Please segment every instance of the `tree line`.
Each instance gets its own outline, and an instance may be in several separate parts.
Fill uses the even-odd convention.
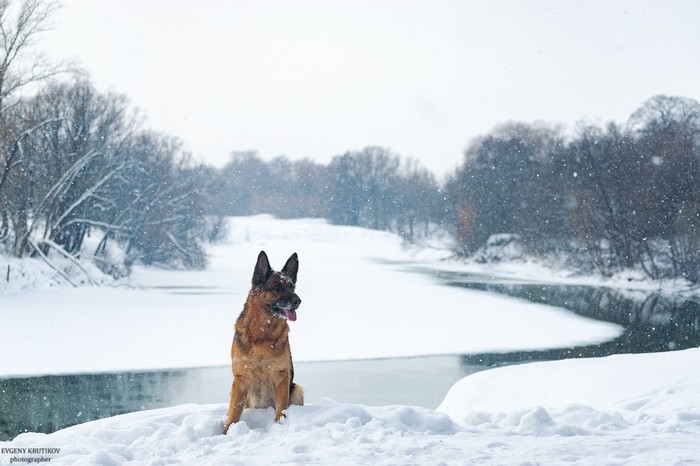
[[[433,174],[412,160],[405,160],[388,149],[380,147],[369,147],[339,155],[326,165],[306,159],[291,161],[283,155],[265,163],[255,152],[234,153],[222,169],[210,171],[209,182],[204,188],[213,215],[246,215],[258,213],[269,213],[282,218],[317,217],[327,218],[333,223],[394,231],[408,238],[414,238],[440,220],[441,191]]]
[[[446,184],[455,234],[464,253],[472,252],[493,233],[515,233],[534,254],[567,253],[576,267],[596,269],[606,275],[628,268],[640,267],[652,278],[681,277],[700,283],[700,104],[690,98],[654,96],[633,113],[625,125],[613,123],[603,126],[582,124],[572,136],[565,136],[559,127],[539,124],[508,123],[474,140],[465,151],[463,162]]]

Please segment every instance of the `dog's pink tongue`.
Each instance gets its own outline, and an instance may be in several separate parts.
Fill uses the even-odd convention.
[[[297,318],[295,310],[289,309],[285,309],[285,313],[288,320],[293,321],[295,321]]]

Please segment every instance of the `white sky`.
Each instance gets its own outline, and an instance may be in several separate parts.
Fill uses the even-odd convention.
[[[293,159],[308,157],[324,163],[337,154],[371,145],[386,146],[405,157],[415,157],[440,177],[453,170],[462,159],[462,151],[471,139],[508,120],[543,121],[574,126],[577,121],[622,122],[648,98],[659,93],[700,99],[700,1],[606,1],[458,1],[320,0],[316,1],[140,0],[66,0],[54,20],[54,28],[40,46],[55,58],[76,58],[99,88],[125,94],[147,117],[146,126],[179,137],[198,159],[221,166],[232,151],[254,149],[265,159],[284,154]]]

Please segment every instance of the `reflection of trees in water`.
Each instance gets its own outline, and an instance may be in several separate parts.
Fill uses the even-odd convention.
[[[147,373],[96,374],[33,377],[16,379],[0,379],[0,404],[2,411],[0,418],[0,440],[6,440],[14,437],[24,431],[42,432],[47,433],[75,424],[128,412],[165,406],[169,391],[176,390],[185,375],[183,370]]]
[[[569,309],[580,316],[619,324],[625,328],[623,334],[614,341],[592,346],[518,353],[470,355],[464,358],[465,364],[499,365],[523,361],[604,356],[614,354],[656,352],[691,348],[700,346],[700,300],[667,293],[579,286],[535,285],[516,285],[452,282],[452,285],[496,292],[526,299],[530,301]]]

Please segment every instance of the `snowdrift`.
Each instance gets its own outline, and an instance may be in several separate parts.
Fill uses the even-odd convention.
[[[246,410],[241,422],[233,426],[227,436],[222,435],[226,405],[187,405],[123,415],[71,427],[48,435],[27,433],[1,445],[3,449],[60,448],[60,452],[50,456],[52,464],[114,465],[131,464],[147,465],[170,464],[196,465],[307,464],[534,464],[621,465],[700,464],[700,372],[700,348],[673,353],[616,356],[606,358],[539,363],[495,369],[471,375],[454,385],[437,411],[409,406],[374,407],[340,403],[327,399],[311,406],[291,406],[281,424],[273,423],[273,410]],[[13,455],[2,454],[0,462],[8,464]]]

